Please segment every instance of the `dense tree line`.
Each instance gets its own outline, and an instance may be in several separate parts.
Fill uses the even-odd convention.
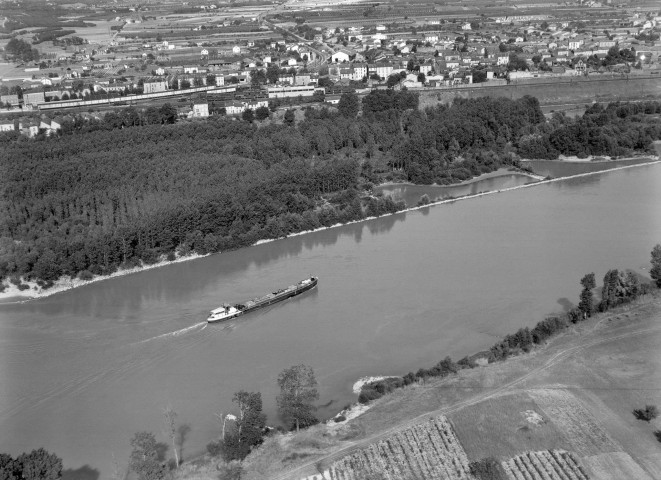
[[[360,195],[359,190],[376,181],[374,157],[391,158],[390,165],[413,181],[432,181],[419,172],[433,172],[446,184],[453,178],[464,179],[502,165],[496,154],[463,152],[467,159],[449,158],[436,165],[432,150],[446,148],[453,154],[476,144],[485,119],[468,119],[479,105],[469,101],[431,112],[429,118],[447,129],[433,133],[419,112],[408,108],[417,105],[417,98],[404,91],[392,95],[392,104],[384,106],[369,95],[364,104],[370,105],[368,114],[354,118],[325,109],[306,111],[305,120],[296,124],[294,119],[284,125],[256,125],[221,117],[209,121],[169,125],[177,119],[173,108],[168,105],[139,111],[130,107],[97,120],[74,116],[64,122],[61,136],[40,136],[35,140],[5,136],[0,145],[0,189],[3,193],[0,211],[0,278],[32,277],[46,285],[62,275],[89,277],[95,274],[108,274],[120,267],[133,266],[188,252],[209,253],[245,246],[265,238],[278,238],[294,232],[390,213],[404,207],[388,198]],[[400,144],[421,140],[423,144],[415,147],[429,155],[406,159]],[[529,101],[502,101],[503,105],[527,105]],[[457,121],[452,126],[444,124],[443,116]]]
[[[441,105],[421,111],[415,110],[399,122],[392,162],[394,167],[405,170],[408,180],[417,183],[450,184],[492,171],[506,164],[516,164],[514,157],[507,150],[508,143],[515,141],[524,129],[545,123],[537,98],[527,96],[514,101],[503,98],[458,99],[450,106]],[[393,109],[373,114],[376,119],[392,114]]]
[[[7,44],[4,49],[4,55],[6,59],[13,60],[19,60],[24,62],[39,61],[39,54],[38,50],[32,47],[31,44],[20,39],[16,38],[12,38]]]
[[[97,119],[75,114],[63,120],[61,134],[28,139],[15,132],[0,134],[0,280],[7,278],[20,285],[20,277],[35,279],[46,285],[64,274],[84,278],[195,251],[202,254],[242,247],[261,239],[282,237],[292,233],[394,212],[404,207],[390,199],[361,193],[385,179],[448,185],[508,165],[518,165],[516,149],[536,159],[592,147],[589,139],[596,135],[605,146],[614,142],[632,149],[646,148],[661,126],[645,122],[645,113],[661,111],[661,103],[593,105],[579,121],[562,118],[546,122],[536,99],[480,98],[419,110],[417,94],[405,90],[373,91],[360,101],[352,94],[345,94],[340,110],[306,108],[302,122],[289,109],[282,124],[259,124],[216,116],[205,122],[178,122],[176,109],[169,104],[141,109],[129,107]]]
[[[652,141],[661,139],[661,125],[653,115],[661,113],[661,102],[654,101],[628,103],[614,102],[606,106],[596,103],[586,110],[584,115],[573,120],[559,113],[554,115],[551,121],[539,125],[535,128],[526,129],[516,143],[519,155],[525,158],[554,159],[561,155],[573,155],[584,158],[590,155],[622,156],[631,154],[635,151],[645,151],[651,149]]]
[[[36,141],[13,141],[1,145],[0,277],[25,276],[48,282],[62,275],[107,274],[122,266],[156,262],[161,255],[214,252],[249,245],[262,238],[278,238],[291,233],[396,211],[402,208],[389,198],[376,197],[364,202],[359,195],[360,161],[351,151],[361,135],[347,125],[317,120],[295,128],[273,125],[259,129],[248,124],[220,118],[214,122],[175,125],[150,125],[137,128],[103,130]]]
[[[15,458],[8,454],[0,453],[0,479],[5,480],[59,480],[62,476],[62,460],[54,454],[50,453],[43,448],[39,448],[28,453],[23,453]]]

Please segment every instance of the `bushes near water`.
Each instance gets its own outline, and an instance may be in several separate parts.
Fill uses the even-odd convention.
[[[521,328],[515,333],[508,335],[492,346],[486,354],[479,354],[463,358],[456,363],[448,356],[430,369],[421,368],[416,373],[410,372],[402,377],[392,377],[363,385],[358,401],[364,404],[379,398],[396,389],[415,383],[423,382],[430,378],[438,377],[442,378],[455,373],[464,368],[473,368],[477,366],[476,358],[487,358],[489,363],[505,360],[511,356],[529,352],[537,345],[542,344],[571,325],[585,320],[590,317],[595,310],[593,306],[592,289],[596,287],[593,272],[583,277],[581,283],[584,287],[581,293],[579,306],[561,315],[550,316],[539,322],[531,329],[527,327]],[[640,296],[650,292],[653,288],[652,284],[641,283],[633,272],[626,273],[613,269],[606,273],[602,290],[602,298],[596,308],[602,313],[617,306],[631,302]],[[480,468],[486,465],[475,465]]]

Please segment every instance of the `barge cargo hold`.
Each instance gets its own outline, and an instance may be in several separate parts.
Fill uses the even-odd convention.
[[[225,304],[211,311],[207,321],[213,323],[231,319],[247,313],[254,310],[274,304],[305,292],[315,287],[318,281],[318,277],[312,276],[294,285],[273,292],[258,298],[249,300],[243,303],[233,305]]]

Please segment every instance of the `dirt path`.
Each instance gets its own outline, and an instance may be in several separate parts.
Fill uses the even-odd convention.
[[[303,478],[306,474],[304,470],[313,467],[321,461],[329,463],[342,457],[357,449],[364,447],[392,435],[397,432],[436,416],[451,413],[463,408],[474,405],[494,397],[503,395],[527,380],[556,365],[577,352],[587,348],[619,340],[625,338],[643,335],[653,331],[661,330],[661,325],[638,329],[618,334],[614,334],[583,342],[563,349],[552,356],[542,365],[535,368],[524,375],[512,380],[493,390],[439,409],[422,414],[384,431],[360,440],[346,444],[343,448],[325,456],[319,457],[294,469],[276,476],[271,480],[289,480]],[[439,388],[438,384],[430,387],[430,389]],[[596,324],[602,323],[603,319]]]

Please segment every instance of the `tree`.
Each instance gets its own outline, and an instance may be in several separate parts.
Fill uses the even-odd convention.
[[[338,105],[338,110],[341,115],[348,118],[355,118],[360,108],[360,105],[358,97],[354,92],[347,92],[341,95]]]
[[[160,460],[158,450],[158,445],[153,434],[149,432],[142,431],[136,433],[131,441],[131,445],[133,449],[130,455],[129,466],[138,476],[139,480],[160,480],[164,478],[166,470],[164,465]]]
[[[401,81],[401,77],[398,73],[394,73],[389,76],[386,82],[388,88],[392,88],[396,85]]]
[[[208,86],[211,86],[216,85],[216,76],[211,74],[210,74],[206,76],[206,82]]]
[[[204,80],[201,78],[203,77],[196,76],[194,79],[193,83],[195,87],[200,87],[204,86]]]
[[[171,439],[175,461],[177,468],[180,465],[176,443],[177,432],[176,425],[176,421],[177,413],[171,408],[173,407],[168,406],[163,410],[163,414],[165,418],[166,428],[168,437]]]
[[[277,64],[271,63],[267,68],[266,73],[266,77],[269,82],[273,84],[277,82],[280,75],[280,68]]]
[[[183,79],[180,83],[180,88],[183,89],[187,89],[191,88],[191,84],[189,80],[187,79]]]
[[[221,449],[223,454],[223,458],[227,461],[238,460],[243,460],[250,452],[253,447],[262,443],[266,424],[266,415],[262,413],[262,402],[261,393],[247,392],[242,390],[235,393],[232,401],[237,405],[239,412],[237,416],[231,416],[235,419],[233,431],[227,433],[221,440]]]
[[[18,456],[15,462],[21,472],[21,480],[56,480],[62,477],[62,460],[54,454],[51,454],[42,447],[29,453],[24,453]]]
[[[262,106],[255,110],[255,118],[259,121],[265,120],[265,119],[269,118],[270,114],[270,111],[268,107]]]
[[[319,398],[319,394],[317,388],[317,383],[313,370],[310,366],[302,365],[293,366],[280,373],[277,381],[281,391],[280,395],[277,398],[278,410],[280,415],[286,423],[291,426],[295,426],[297,431],[303,426],[308,426],[314,424],[318,421],[314,415],[316,407],[311,403]]]
[[[634,415],[637,419],[649,422],[652,420],[657,418],[659,414],[658,409],[655,405],[647,405],[642,409],[636,409],[633,411]]]
[[[251,83],[253,86],[257,86],[265,84],[267,81],[267,76],[266,72],[262,69],[255,69],[253,70],[252,70],[250,75]]]
[[[160,107],[158,111],[160,115],[161,123],[166,124],[172,124],[176,123],[177,117],[177,109],[169,103],[165,103]]]
[[[17,463],[10,455],[4,453],[0,453],[0,480],[18,480],[20,477],[19,465]]]
[[[421,73],[418,74],[417,78],[418,82],[423,83],[423,85],[426,81],[426,77],[425,74],[421,72]]]
[[[288,125],[292,125],[293,126],[295,122],[295,114],[293,110],[291,109],[286,110],[286,111],[284,115],[284,123]]]
[[[580,297],[580,301],[578,307],[580,311],[584,313],[584,317],[590,317],[594,310],[594,300],[592,291],[596,286],[595,277],[594,272],[586,275],[582,278],[580,282],[583,287]]]
[[[651,253],[651,265],[650,274],[651,278],[655,281],[657,287],[661,288],[661,244],[657,244],[653,249]]]
[[[242,115],[242,119],[248,123],[252,123],[253,122],[255,117],[255,113],[253,109],[249,108],[248,108],[243,111]]]

